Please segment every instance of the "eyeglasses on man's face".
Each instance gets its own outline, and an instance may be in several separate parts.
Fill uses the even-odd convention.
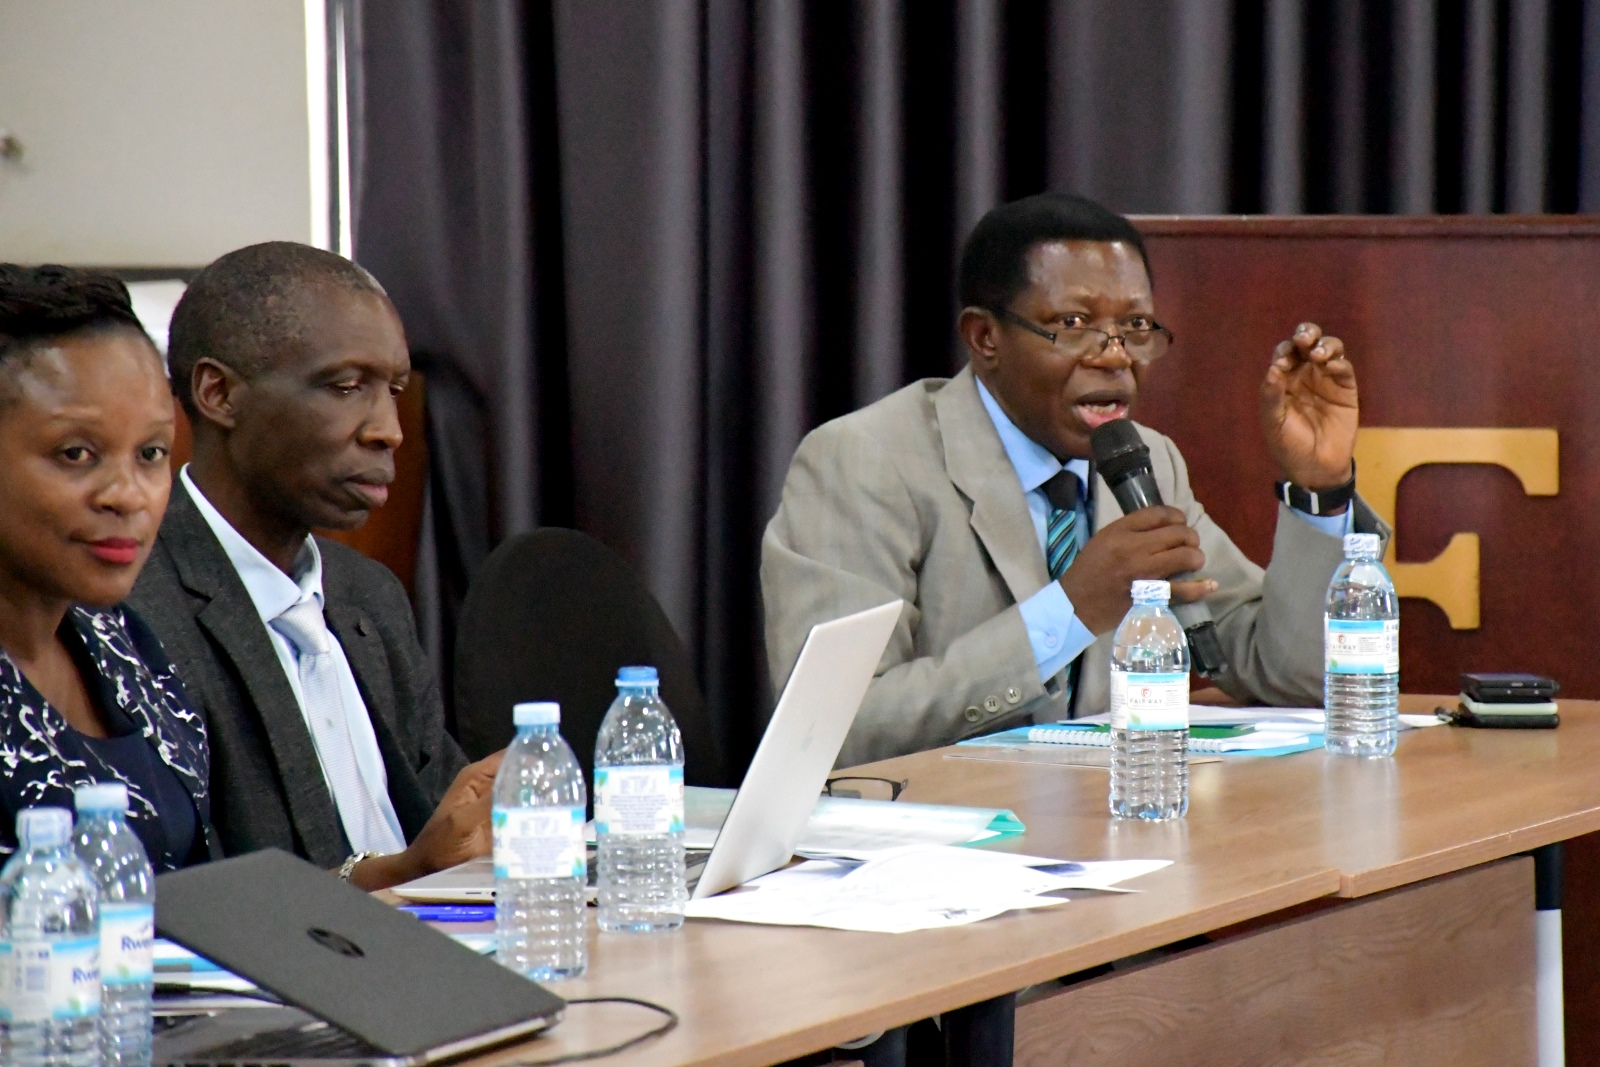
[[[1116,321],[1109,330],[1089,325],[1086,316],[1068,315],[1050,327],[1036,323],[1007,309],[998,309],[996,316],[1052,343],[1062,354],[1074,359],[1091,358],[1107,351],[1113,341],[1119,345],[1129,359],[1146,365],[1163,356],[1174,340],[1172,333],[1149,316],[1131,315]]]

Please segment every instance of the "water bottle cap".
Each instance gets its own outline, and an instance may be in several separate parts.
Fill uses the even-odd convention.
[[[1381,550],[1381,539],[1378,534],[1364,533],[1354,533],[1343,536],[1343,547],[1345,558],[1368,559],[1377,559]]]
[[[516,727],[558,725],[560,721],[560,704],[553,702],[528,702],[515,705],[513,711],[513,722]]]
[[[129,805],[128,791],[125,784],[118,782],[96,782],[80,786],[75,790],[74,799],[78,812],[127,812]]]
[[[24,849],[39,848],[58,848],[65,845],[70,838],[73,820],[70,812],[63,808],[55,807],[36,807],[22,810],[17,816],[16,829],[19,843]]]
[[[616,679],[617,687],[632,686],[645,686],[658,684],[659,678],[657,669],[652,666],[626,666],[619,669]]]
[[[1163,580],[1137,580],[1132,583],[1131,597],[1135,604],[1167,604],[1170,600],[1170,583]]]

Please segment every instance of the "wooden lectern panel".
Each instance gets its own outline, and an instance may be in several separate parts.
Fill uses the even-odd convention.
[[[1269,488],[1278,475],[1265,449],[1258,419],[1258,388],[1275,345],[1305,319],[1344,339],[1358,374],[1364,428],[1554,428],[1559,435],[1559,489],[1554,496],[1527,496],[1517,475],[1500,466],[1434,464],[1411,470],[1398,485],[1396,549],[1400,562],[1430,561],[1460,532],[1478,535],[1479,626],[1453,630],[1442,609],[1423,599],[1402,599],[1402,686],[1409,692],[1453,693],[1462,670],[1525,670],[1552,675],[1570,697],[1600,697],[1600,658],[1592,650],[1600,578],[1600,219],[1564,217],[1137,219],[1152,254],[1157,313],[1176,333],[1177,344],[1148,377],[1137,417],[1174,437],[1184,451],[1198,498],[1248,555],[1264,564],[1270,555],[1275,507]],[[1568,845],[1564,949],[1569,1063],[1600,1064],[1600,834]]]
[[[1600,219],[1548,218],[1138,218],[1151,250],[1158,316],[1173,329],[1178,343],[1148,377],[1137,417],[1172,436],[1184,451],[1198,498],[1248,555],[1265,564],[1270,552],[1276,505],[1270,488],[1277,475],[1259,429],[1258,388],[1274,347],[1302,321],[1313,320],[1344,340],[1358,374],[1364,428],[1555,428],[1559,437],[1559,491],[1553,496],[1528,496],[1517,476],[1502,466],[1431,464],[1406,473],[1398,488],[1396,548],[1401,563],[1432,560],[1458,532],[1478,535],[1481,621],[1477,629],[1453,629],[1441,607],[1420,598],[1402,601],[1402,685],[1411,692],[1453,692],[1462,670],[1523,670],[1554,675],[1572,697],[1600,697],[1600,658],[1592,654],[1592,618],[1600,598],[1600,393]],[[1438,576],[1459,595],[1469,568]]]

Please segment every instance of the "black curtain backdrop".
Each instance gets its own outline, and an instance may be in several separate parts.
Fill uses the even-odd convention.
[[[598,536],[638,566],[692,650],[734,774],[750,756],[772,701],[762,651],[757,548],[793,449],[806,430],[922,376],[950,374],[956,363],[952,269],[961,235],[994,203],[1048,188],[1081,191],[1127,213],[1600,211],[1600,5],[1548,0],[855,0],[376,0],[360,5],[356,78],[357,257],[390,288],[428,381],[431,482],[416,606],[431,652],[447,675],[454,609],[480,561],[500,538],[537,524],[575,526]]]

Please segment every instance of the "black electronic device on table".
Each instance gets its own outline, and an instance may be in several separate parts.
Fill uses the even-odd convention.
[[[1458,709],[1449,713],[1453,724],[1481,728],[1540,729],[1553,728],[1559,725],[1558,705],[1553,701],[1561,686],[1553,679],[1545,676],[1522,673],[1493,673],[1470,672],[1461,674],[1461,695]]]
[[[436,1063],[532,1035],[560,1020],[566,1003],[533,982],[453,941],[450,937],[316,867],[279,850],[272,849],[162,875],[156,881],[156,932],[260,987],[283,1002],[283,1006],[235,1008],[186,1020],[156,1035],[155,1065],[289,1065],[315,1067],[357,1063],[374,1067],[410,1067]]]

